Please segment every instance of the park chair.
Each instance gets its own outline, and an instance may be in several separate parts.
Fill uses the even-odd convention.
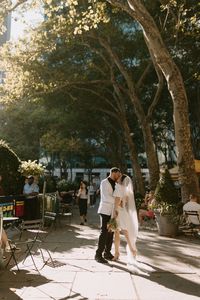
[[[43,226],[43,220],[41,219],[37,219],[33,220],[23,220],[20,226],[20,235],[19,239],[21,240],[22,236],[24,232],[24,231],[28,231],[34,233],[35,233],[35,237],[36,239],[40,237],[40,233],[42,232]]]
[[[41,219],[36,219],[38,220],[23,221],[21,225],[21,230],[20,237],[19,241],[10,241],[10,256],[6,265],[6,267],[7,267],[12,259],[13,259],[18,270],[19,270],[18,261],[18,259],[16,255],[19,249],[21,248],[25,248],[24,253],[25,257],[24,255],[23,264],[29,255],[30,256],[34,266],[39,273],[39,269],[38,269],[34,259],[34,251],[33,251],[35,247],[39,252],[42,257],[43,263],[42,269],[48,262],[50,260],[52,265],[54,266],[54,263],[50,253],[48,249],[45,249],[48,255],[48,259],[45,260],[44,253],[44,249],[42,249],[42,244],[44,239],[41,238],[41,234],[47,232],[42,231],[43,225],[43,223]],[[32,237],[24,240],[22,240],[22,235],[25,230],[26,230],[29,235],[31,233]]]
[[[200,228],[200,216],[198,211],[184,211],[185,223],[184,227],[182,229],[183,233],[187,235],[199,236]]]
[[[72,209],[73,205],[72,203],[68,203],[60,202],[59,207],[59,217],[62,218],[63,218],[63,217],[68,219],[69,221],[70,224],[71,222],[71,220],[73,215],[73,211]]]
[[[37,251],[38,249],[43,261],[43,265],[41,269],[49,262],[50,259],[52,265],[54,266],[54,262],[48,249],[45,249],[48,254],[48,258],[46,259],[45,260],[44,253],[44,249],[41,248],[42,241],[34,238],[35,239],[29,239],[25,241],[18,241],[16,242],[9,240],[10,248],[10,255],[6,264],[6,266],[7,268],[9,264],[12,259],[13,259],[16,266],[19,272],[18,258],[16,255],[19,250],[22,251],[22,249],[18,247],[25,247],[23,263],[25,262],[28,256],[30,256],[34,266],[37,271],[39,272],[39,270],[37,266],[34,257],[33,248],[37,243]]]
[[[44,226],[50,226],[52,229],[52,227],[56,228],[57,227],[57,223],[61,224],[60,223],[59,217],[58,213],[49,211],[45,211],[44,216]]]

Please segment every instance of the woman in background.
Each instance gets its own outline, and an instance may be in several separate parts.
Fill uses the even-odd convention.
[[[81,181],[79,190],[78,191],[77,198],[78,196],[78,201],[80,216],[81,221],[80,225],[84,225],[87,220],[87,207],[89,199],[88,189],[87,186],[86,182],[82,181]]]

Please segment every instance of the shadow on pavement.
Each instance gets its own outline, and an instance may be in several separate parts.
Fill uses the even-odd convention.
[[[45,277],[39,274],[31,274],[27,271],[25,270],[15,271],[17,272],[10,270],[3,270],[1,271],[0,272],[0,299],[10,299],[8,300],[22,299],[16,293],[16,289],[21,289],[25,287],[36,287],[46,283],[51,282],[52,281],[45,278]]]
[[[178,274],[175,274],[171,272],[167,272],[164,270],[160,269],[156,269],[156,272],[151,273],[148,279],[161,285],[169,289],[177,291],[182,293],[199,297],[200,293],[200,284],[196,283],[192,281],[179,276]]]

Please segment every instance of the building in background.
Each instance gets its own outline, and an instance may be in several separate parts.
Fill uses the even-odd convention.
[[[5,28],[6,26],[6,31],[1,35],[0,36],[0,47],[5,43],[10,40],[11,28],[11,14],[9,14],[6,18],[4,24]],[[0,84],[2,84],[4,80],[5,76],[5,74],[1,69],[0,72]]]
[[[6,31],[1,35],[0,36],[0,46],[1,46],[6,42],[9,40],[10,40],[11,28],[11,15],[9,14],[6,18],[4,24],[5,28],[6,26]]]

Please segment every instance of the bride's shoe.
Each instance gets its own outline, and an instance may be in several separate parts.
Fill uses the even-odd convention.
[[[119,259],[120,254],[118,253],[116,253],[113,258],[113,259],[111,260],[116,261]]]

